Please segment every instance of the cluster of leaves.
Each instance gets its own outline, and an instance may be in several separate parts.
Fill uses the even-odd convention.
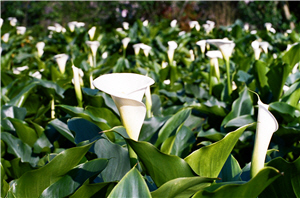
[[[287,45],[300,41],[299,35],[294,30],[289,36],[280,33],[274,34],[263,30],[254,35],[244,31],[239,23],[234,24],[228,29],[215,29],[207,35],[204,30],[181,33],[179,27],[170,27],[168,21],[146,26],[138,20],[127,30],[108,32],[102,32],[98,26],[94,39],[100,42],[96,58],[96,67],[91,67],[88,61],[89,49],[85,43],[89,38],[87,29],[83,27],[63,33],[54,32],[50,37],[42,38],[46,44],[43,57],[39,58],[34,44],[42,40],[32,37],[30,29],[23,35],[17,35],[15,27],[3,29],[3,33],[10,32],[10,37],[8,43],[2,42],[1,75],[1,197],[258,197],[299,197],[300,152],[299,103],[300,93],[300,72],[291,73],[294,66],[300,59],[300,43],[295,45],[286,52]],[[145,119],[138,141],[129,139],[121,123],[118,110],[110,96],[100,91],[90,88],[90,75],[95,77],[112,72],[127,72],[148,75],[156,81],[151,88],[153,117]],[[254,177],[250,179],[249,171],[254,139],[255,125],[257,110],[255,106],[257,99],[248,89],[258,92],[263,102],[270,104],[270,109],[277,119],[280,127],[273,137],[268,154],[266,167]],[[230,74],[237,87],[230,96],[226,96],[226,70],[224,60],[219,60],[221,75],[221,82],[213,84],[212,94],[209,94],[209,61],[196,44],[197,40],[224,37],[234,41],[236,45],[230,61]],[[72,82],[72,63],[83,70],[83,107],[77,107],[75,92]],[[261,39],[270,43],[269,53],[262,53],[260,60],[255,60],[251,44],[255,39]],[[168,62],[167,41],[175,40],[178,44],[174,57],[176,67],[162,67],[162,62]],[[70,56],[65,73],[61,75],[53,56],[64,52]],[[134,54],[132,44],[143,43],[152,47],[149,57]],[[123,54],[121,40],[127,36],[132,40]],[[172,78],[171,74],[175,76],[176,82],[166,85],[164,81]],[[189,52],[192,48],[195,55],[194,61]],[[22,66],[28,67],[21,72],[17,72]],[[105,52],[109,53],[107,58],[100,56]],[[56,118],[50,117],[54,109]],[[287,91],[283,91],[284,86],[290,87]],[[50,105],[55,104],[55,109]]]

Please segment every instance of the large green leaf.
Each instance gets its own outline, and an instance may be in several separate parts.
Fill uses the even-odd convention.
[[[22,89],[16,96],[9,101],[9,105],[17,106],[18,107],[22,107],[24,104],[26,100],[31,93],[32,89],[37,86],[38,82],[33,82],[29,84],[23,88]]]
[[[297,107],[298,103],[300,99],[300,81],[296,82],[288,89],[289,90],[285,92],[281,99],[281,101],[286,103],[295,107]]]
[[[158,138],[156,143],[154,144],[158,146],[159,145],[171,135],[174,130],[175,130],[187,119],[191,112],[191,109],[189,108],[185,108],[187,109],[183,109],[171,117],[164,125],[160,130],[158,134]]]
[[[13,183],[9,192],[16,197],[22,197],[26,198],[39,197],[46,188],[57,181],[66,174],[74,167],[78,164],[89,149],[93,143],[84,146],[71,148],[64,151],[59,154],[52,160],[46,165],[36,170],[26,172],[17,180]]]
[[[291,122],[295,120],[300,117],[300,111],[296,108],[286,103],[282,102],[275,102],[270,104],[269,109],[275,113],[280,115],[286,122]]]
[[[72,193],[84,183],[89,178],[98,174],[106,167],[108,163],[108,159],[97,159],[84,163],[77,166],[71,170],[64,176],[44,190],[40,197],[41,198],[56,197],[54,198],[64,197],[71,194]]]
[[[221,116],[219,117],[224,117],[228,114],[227,110],[223,107],[217,105],[211,106],[206,105],[201,103],[197,104],[193,104],[189,106],[196,110],[201,112],[202,113],[210,115]]]
[[[14,118],[21,120],[24,120],[27,112],[26,110],[27,109],[22,107],[20,108],[15,106],[7,105],[3,105],[1,109],[1,118],[2,118],[1,122],[1,126],[5,128],[3,129],[10,130],[15,130],[12,124],[8,119],[3,119],[7,117]]]
[[[247,125],[243,126],[232,132],[227,134],[223,139],[215,143],[201,148],[195,151],[185,158],[185,160],[191,167],[199,176],[208,177],[217,177],[231,152],[239,138],[246,128],[251,125]]]
[[[108,198],[118,198],[116,197],[129,198],[136,197],[151,198],[151,195],[146,183],[139,171],[134,166],[122,179],[113,189],[109,195]]]
[[[256,85],[259,90],[261,95],[262,95],[262,99],[268,92],[268,79],[266,75],[269,70],[267,63],[264,62],[259,60],[256,60],[253,66],[253,76],[254,76],[256,81]]]
[[[196,193],[193,197],[194,198],[216,198],[233,197],[246,198],[253,197],[258,197],[261,192],[276,179],[281,176],[281,175],[277,169],[270,167],[265,167],[252,179],[248,182],[228,182],[216,184],[209,187]]]
[[[300,157],[298,157],[298,159],[293,162],[288,162],[286,161],[282,158],[276,158],[270,161],[265,165],[270,166],[271,166],[277,169],[281,172],[285,175],[281,178],[276,180],[269,186],[265,189],[261,195],[263,196],[261,197],[270,197],[274,198],[289,197],[289,198],[296,197],[300,197]]]
[[[160,151],[154,146],[147,142],[137,142],[131,139],[124,138],[126,141],[135,152],[143,164],[147,172],[151,177],[155,183],[158,187],[167,182],[173,179],[181,177],[193,177],[194,173],[188,164],[182,159],[176,156],[169,155],[165,154]]]
[[[234,181],[238,181],[242,172],[242,171],[238,162],[233,156],[234,155],[230,155],[227,159],[218,177],[220,177],[222,182]]]
[[[58,119],[55,119],[48,123],[51,125],[62,135],[66,138],[73,143],[75,143],[74,136],[69,129],[66,123],[65,123]]]
[[[300,55],[299,57],[300,51],[300,43],[296,44],[296,45],[291,47],[289,51],[286,52],[282,58],[283,61],[288,64],[293,68],[295,65],[295,64],[299,63],[300,59]]]
[[[217,178],[197,177],[187,177],[182,178],[178,178],[171,180],[168,182],[164,184],[159,188],[151,193],[152,197],[154,198],[158,198],[162,197],[167,198],[177,198],[182,197],[182,198],[191,196],[200,190],[206,187],[211,185],[211,183]]]
[[[103,183],[88,184],[84,184],[73,194],[68,198],[78,198],[89,197],[106,198],[109,194],[113,188],[116,184],[116,182],[112,182],[106,183],[108,182],[101,182]]]

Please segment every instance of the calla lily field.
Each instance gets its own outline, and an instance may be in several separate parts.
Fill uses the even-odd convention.
[[[228,26],[216,27],[214,21],[189,21],[189,31],[183,31],[176,20],[163,20],[159,23],[137,20],[133,23],[121,22],[120,27],[109,32],[97,25],[91,26],[82,22],[70,21],[65,27],[57,23],[47,29],[44,36],[35,36],[30,28],[18,26],[15,18],[1,20],[1,191],[1,197],[13,198],[58,197],[123,197],[205,198],[210,197],[300,197],[300,35],[295,29],[284,32],[276,31],[271,24],[266,24],[264,29],[253,29],[240,21]]]

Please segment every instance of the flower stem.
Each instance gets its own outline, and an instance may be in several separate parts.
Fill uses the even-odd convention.
[[[228,96],[230,96],[232,92],[232,88],[230,76],[230,64],[229,59],[225,59],[226,65],[227,82]]]

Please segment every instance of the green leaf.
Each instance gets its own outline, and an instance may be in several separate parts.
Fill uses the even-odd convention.
[[[289,64],[292,69],[295,65],[295,64],[299,63],[300,59],[299,55],[300,53],[300,43],[299,43],[294,46],[293,46],[283,55],[282,59],[285,63]]]
[[[248,182],[228,182],[216,184],[209,187],[196,193],[193,197],[194,198],[214,198],[235,197],[243,198],[254,197],[258,197],[261,192],[276,179],[282,175],[275,168],[269,167],[265,167],[252,179]]]
[[[296,108],[286,103],[282,102],[274,102],[269,105],[269,110],[274,112],[274,113],[278,114],[287,122],[291,122],[295,120],[295,119],[300,117],[300,111]]]
[[[284,102],[297,108],[298,103],[300,99],[300,81],[299,81],[295,83],[289,88],[289,90],[285,92],[281,99],[281,102]]]
[[[239,138],[244,131],[249,125],[245,125],[230,133],[229,133],[221,140],[208,146],[203,147],[195,151],[185,158],[185,160],[191,167],[199,176],[208,177],[217,177],[231,152]]]
[[[244,115],[234,118],[227,122],[228,123],[224,126],[225,128],[230,127],[241,127],[241,126],[255,122],[255,121],[252,115],[246,114],[248,115]]]
[[[11,118],[7,118],[13,125],[19,138],[25,143],[32,147],[38,138],[38,134],[36,133],[34,129],[33,129],[29,126],[28,125],[25,121],[22,121],[17,119]]]
[[[38,157],[32,157],[32,150],[30,146],[28,144],[24,143],[19,139],[15,137],[9,133],[5,132],[1,132],[1,139],[6,143],[7,147],[7,152],[21,159],[22,162],[28,162],[33,166],[35,166],[37,163],[39,159]]]
[[[64,151],[59,154],[52,160],[46,165],[36,170],[26,172],[14,183],[12,185],[10,191],[15,197],[30,198],[35,197],[39,197],[44,190],[52,184],[57,181],[66,174],[74,167],[78,164],[89,149],[93,143],[80,147],[76,147],[68,149]]]
[[[254,76],[256,81],[256,85],[259,90],[263,99],[266,94],[267,94],[269,89],[268,86],[268,79],[266,74],[268,73],[269,69],[266,63],[262,61],[258,60],[256,60],[253,66],[253,76]]]
[[[135,152],[143,164],[149,174],[155,183],[158,187],[167,182],[173,179],[181,177],[193,177],[194,173],[188,164],[182,159],[176,156],[168,155],[163,153],[151,144],[147,142],[137,142],[133,140],[124,138],[126,141]]]
[[[198,104],[194,104],[189,106],[196,110],[201,112],[205,114],[212,115],[220,116],[221,117],[225,117],[228,113],[226,109],[220,106],[216,105],[212,106],[208,106],[204,104],[200,103]]]
[[[63,122],[58,119],[55,119],[48,123],[51,125],[62,135],[66,138],[73,143],[75,143],[74,135],[71,132],[68,128],[67,124]]]
[[[139,140],[142,141],[147,141],[149,142],[151,138],[165,123],[170,117],[152,117],[150,118],[145,120],[142,127],[139,137]]]
[[[156,145],[158,146],[159,145],[171,135],[174,130],[175,130],[187,119],[191,112],[191,108],[185,108],[187,109],[183,109],[171,117],[164,125],[161,129],[158,134],[158,138],[155,144]]]
[[[36,87],[38,83],[37,82],[33,82],[23,88],[22,89],[14,98],[12,98],[8,104],[13,106],[22,107],[25,102],[27,98],[31,93],[31,90],[35,87]]]
[[[197,177],[188,177],[186,178],[178,178],[171,180],[168,182],[164,184],[159,188],[151,193],[152,197],[155,198],[161,198],[159,197],[169,198],[190,197],[198,191],[206,187],[211,185],[211,183],[217,178]]]
[[[89,178],[98,174],[106,167],[108,163],[108,159],[96,159],[79,165],[71,170],[64,176],[44,190],[40,197],[41,198],[46,198],[51,197],[62,198],[66,196],[71,194],[85,182]]]
[[[136,197],[151,198],[151,195],[146,183],[139,171],[134,167],[122,178],[122,179],[113,189],[109,195],[108,198],[120,197],[124,198],[128,197],[129,198]]]
[[[116,184],[116,182],[101,182],[103,183],[89,184],[84,184],[73,194],[68,198],[78,198],[89,197],[106,198]]]
[[[270,197],[275,198],[288,197],[290,198],[295,197],[299,197],[300,195],[300,187],[299,189],[300,183],[300,157],[293,162],[288,162],[283,159],[284,158],[276,158],[270,161],[265,165],[267,166],[271,166],[277,169],[281,172],[283,172],[284,176],[280,179],[275,180],[272,184],[265,189],[261,195],[263,196],[261,197]]]
[[[220,177],[222,182],[235,181],[239,181],[240,176],[242,172],[242,171],[238,162],[233,156],[234,155],[230,155],[227,159],[218,177]]]

